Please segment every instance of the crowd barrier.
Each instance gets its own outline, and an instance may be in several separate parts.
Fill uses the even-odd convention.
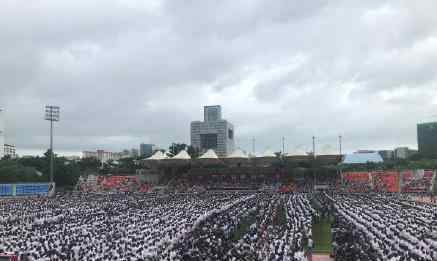
[[[55,183],[19,183],[17,184],[0,184],[0,197],[4,197],[25,196],[39,196],[37,195],[45,196],[49,196],[55,193]]]

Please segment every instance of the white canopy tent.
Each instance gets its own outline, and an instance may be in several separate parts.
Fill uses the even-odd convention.
[[[146,159],[147,160],[162,160],[168,158],[165,154],[160,151],[156,151],[152,156]]]
[[[218,157],[216,153],[215,154],[214,150],[210,149],[208,149],[204,154],[199,157],[199,159],[218,159]]]
[[[276,156],[273,151],[272,151],[268,149],[269,150],[267,150],[261,155],[257,157],[270,158],[275,158]]]
[[[227,158],[244,159],[248,159],[248,155],[244,154],[246,153],[240,149],[236,149],[236,150],[231,153],[231,154],[227,156]]]
[[[181,150],[177,155],[171,158],[172,159],[190,160],[191,158],[189,154],[188,154],[186,150]]]

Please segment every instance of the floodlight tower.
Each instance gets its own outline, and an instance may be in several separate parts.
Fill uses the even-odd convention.
[[[314,135],[312,138],[312,142],[313,156],[314,160],[316,158],[315,145],[315,141],[316,137]]]
[[[45,106],[45,120],[51,121],[50,122],[50,182],[54,182],[54,177],[53,173],[54,169],[53,160],[54,156],[53,149],[53,122],[58,121],[59,121],[60,115],[60,110],[59,106],[54,106],[49,105]]]

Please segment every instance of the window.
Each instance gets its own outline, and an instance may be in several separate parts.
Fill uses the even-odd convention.
[[[201,148],[204,149],[216,149],[217,147],[217,134],[200,134],[201,144]]]

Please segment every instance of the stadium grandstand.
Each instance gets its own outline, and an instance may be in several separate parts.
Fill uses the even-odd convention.
[[[436,171],[431,169],[363,169],[371,160],[380,161],[377,157],[334,155],[285,155],[281,157],[269,152],[253,158],[238,150],[223,159],[210,150],[198,159],[193,159],[183,150],[172,158],[166,153],[156,153],[148,159],[136,162],[139,170],[136,174],[85,175],[80,178],[74,192],[54,194],[54,183],[22,184],[0,184],[0,260],[135,260],[139,261],[174,260],[223,260],[227,261],[244,260],[264,261],[351,260],[437,260],[437,207],[432,193],[435,187]]]

